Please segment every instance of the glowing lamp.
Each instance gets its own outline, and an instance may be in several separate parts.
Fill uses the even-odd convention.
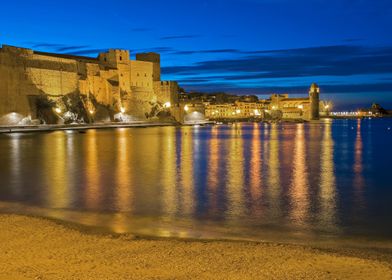
[[[163,105],[164,108],[170,108],[171,107],[171,103],[168,101],[169,102],[165,102]]]
[[[123,107],[121,107],[120,110],[121,113],[125,113],[125,108]]]
[[[189,111],[189,107],[190,106],[186,105],[185,104],[184,109],[186,112]]]
[[[62,112],[60,108],[55,108],[55,112],[59,114]]]

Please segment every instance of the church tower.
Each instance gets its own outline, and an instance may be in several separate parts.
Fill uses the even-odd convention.
[[[309,91],[310,109],[309,114],[309,119],[312,120],[318,120],[319,118],[319,94],[320,90],[317,84],[316,83],[312,83],[312,84]]]

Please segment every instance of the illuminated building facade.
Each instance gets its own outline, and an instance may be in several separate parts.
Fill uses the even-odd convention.
[[[170,81],[161,81],[160,68],[160,55],[156,53],[146,53],[136,54],[136,60],[131,60],[129,51],[112,49],[100,54],[96,58],[40,52],[28,49],[3,45],[0,49],[0,124],[23,124],[35,119],[48,123],[60,123],[68,119],[75,121],[109,121],[129,119],[143,120],[150,116],[152,108],[166,104],[166,107],[178,102],[178,86],[176,82]]]
[[[236,101],[233,103],[205,103],[205,112],[206,118],[213,119],[261,119],[268,118],[291,119],[315,120],[319,119],[319,112],[320,108],[319,103],[319,87],[314,82],[310,88],[308,97],[300,98],[291,98],[286,94],[272,94],[269,99],[248,102],[244,101]]]

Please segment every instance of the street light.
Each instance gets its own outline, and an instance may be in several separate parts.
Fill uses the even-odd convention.
[[[165,102],[163,105],[164,108],[170,108],[171,107],[171,103],[168,101],[169,102]]]
[[[189,107],[190,106],[186,105],[185,104],[184,109],[186,112],[189,111]]]
[[[60,108],[56,107],[58,108],[55,108],[55,112],[59,114],[62,112]]]

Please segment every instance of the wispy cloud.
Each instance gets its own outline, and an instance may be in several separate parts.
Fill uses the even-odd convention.
[[[343,39],[342,42],[348,42],[348,43],[352,42],[356,42],[363,41],[363,39],[357,38],[346,38],[348,39]]]
[[[273,92],[287,92],[291,94],[306,94],[311,81],[319,82],[324,93],[357,93],[361,92],[369,95],[376,92],[383,93],[385,97],[392,93],[392,46],[380,47],[372,47],[347,44],[347,45],[324,46],[304,48],[275,50],[256,50],[244,51],[233,49],[230,54],[235,55],[225,59],[204,60],[190,65],[163,67],[162,73],[178,80],[182,86],[189,90],[214,92],[221,91],[244,94],[269,94]],[[203,53],[203,51],[188,52],[189,53]],[[176,52],[181,55],[185,52]]]
[[[265,85],[257,87],[239,87],[227,82],[215,83],[197,83],[197,80],[189,80],[189,83],[185,83],[188,90],[193,91],[205,91],[210,92],[219,91],[232,92],[242,94],[259,94],[268,95],[272,93],[306,94],[309,89],[309,84],[299,85],[275,86]],[[345,94],[352,93],[371,93],[380,92],[389,93],[392,86],[392,83],[369,84],[352,84],[336,85],[320,84],[323,93]]]
[[[163,53],[174,52],[175,50],[174,48],[168,47],[153,47],[149,48],[145,48],[132,50],[132,52],[152,52]]]
[[[87,49],[83,50],[78,50],[74,51],[66,52],[63,54],[78,55],[96,56],[102,52],[106,52],[109,50],[107,49]]]
[[[199,54],[207,54],[212,53],[210,54],[217,53],[232,53],[236,54],[241,53],[241,51],[236,49],[215,49],[211,50],[197,50],[181,51],[177,51],[172,54],[180,55],[184,55]]]
[[[140,27],[138,28],[131,28],[131,31],[134,32],[145,32],[153,30],[151,29],[153,28],[148,28]]]
[[[184,39],[191,39],[200,37],[200,35],[174,35],[172,36],[164,36],[159,39],[162,40],[167,40]]]
[[[57,52],[68,52],[70,51],[83,49],[90,48],[90,46],[86,45],[82,45],[80,46],[65,46],[57,48],[56,49]]]
[[[246,55],[237,58],[202,61],[192,65],[184,66],[167,67],[163,68],[163,73],[181,75],[185,75],[205,73],[242,73],[237,76],[238,79],[301,77],[312,76],[347,76],[359,74],[392,73],[392,47],[366,47],[346,45],[340,45],[336,46],[326,46],[296,49],[276,50],[267,50],[242,52]],[[230,79],[236,79],[231,76]]]
[[[33,48],[57,48],[66,46],[67,45],[56,43],[39,42],[27,42],[25,43],[29,45]]]

